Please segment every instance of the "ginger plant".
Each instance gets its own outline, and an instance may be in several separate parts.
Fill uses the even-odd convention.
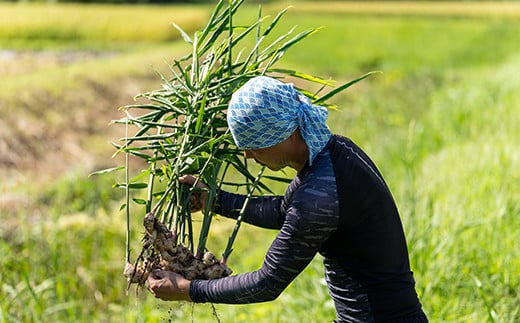
[[[235,25],[234,18],[244,0],[228,1],[221,0],[216,5],[205,27],[190,36],[178,26],[173,24],[191,48],[191,52],[168,65],[170,75],[159,74],[163,83],[159,90],[138,94],[136,98],[145,102],[123,107],[125,117],[114,122],[126,125],[128,134],[116,144],[117,152],[126,154],[126,182],[116,186],[126,188],[127,237],[125,274],[129,283],[144,284],[148,273],[156,267],[180,273],[189,279],[209,279],[227,276],[232,272],[227,266],[227,260],[232,251],[245,206],[243,207],[220,260],[207,251],[206,244],[214,214],[212,208],[223,184],[246,188],[248,199],[260,191],[271,192],[262,179],[262,169],[256,177],[251,172],[242,156],[243,152],[235,146],[226,123],[226,110],[232,94],[249,79],[259,75],[267,75],[280,78],[291,77],[318,84],[321,90],[315,93],[299,88],[314,104],[328,106],[327,101],[336,94],[371,74],[366,74],[321,96],[317,94],[324,89],[333,86],[332,81],[293,70],[278,68],[275,65],[291,47],[316,32],[315,28],[296,33],[294,28],[266,43],[288,9],[281,10],[266,26],[267,17],[262,16],[261,7],[255,21],[245,25]],[[202,222],[199,232],[194,232],[193,219],[190,210],[190,196],[198,190],[195,186],[189,187],[179,182],[179,178],[186,174],[193,174],[207,185],[207,198],[202,214]],[[130,257],[130,199],[145,208],[143,223],[145,230],[141,252],[132,264]],[[129,167],[130,156],[143,161],[149,166],[134,178],[130,180]],[[224,179],[230,167],[243,176],[244,182],[226,183]],[[275,180],[288,181],[281,177],[268,177]],[[129,128],[136,129],[134,134],[128,135]],[[139,195],[146,188],[146,196]],[[254,44],[248,48],[247,42]]]

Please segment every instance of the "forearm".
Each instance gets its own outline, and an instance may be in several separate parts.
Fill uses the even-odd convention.
[[[220,279],[210,280],[195,280],[190,283],[190,298],[195,302],[203,303],[205,302],[229,304],[242,304],[264,302],[274,300],[284,289],[287,285],[279,286],[272,285],[274,281],[261,270],[252,272]]]
[[[205,281],[192,281],[190,288],[190,295],[194,302],[204,302],[238,304],[270,301],[278,297],[281,293],[311,261],[317,252],[318,246],[306,243],[306,237],[299,237],[297,233],[290,232],[290,226],[284,226],[267,253],[262,268],[256,271],[218,279]],[[310,235],[315,235],[311,231]],[[295,239],[290,239],[291,235]]]
[[[266,197],[254,197],[249,200],[242,219],[245,222],[259,227],[271,229],[280,229],[283,223],[283,216],[281,215],[280,208],[282,197],[280,196],[270,196]],[[235,219],[237,219],[246,200],[246,195],[237,194],[221,191],[219,194],[218,200],[215,206],[215,212],[223,216]]]

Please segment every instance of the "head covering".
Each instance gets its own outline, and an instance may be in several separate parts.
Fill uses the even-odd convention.
[[[319,106],[312,105],[309,99],[294,88],[293,84],[282,82],[276,79],[264,76],[258,76],[248,81],[232,95],[227,114],[228,125],[237,146],[246,149],[255,149],[271,147],[285,140],[298,128],[309,149],[309,164],[311,164],[315,157],[326,145],[330,137],[331,133],[326,124],[328,113],[326,108]]]

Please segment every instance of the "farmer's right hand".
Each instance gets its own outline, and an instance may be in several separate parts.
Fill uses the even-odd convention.
[[[195,186],[196,190],[193,191],[190,197],[190,208],[192,212],[200,211],[205,208],[205,205],[207,200],[208,194],[207,189],[208,191],[208,186],[201,181],[196,177],[192,175],[184,175],[179,178],[179,182],[189,185],[191,187]]]
[[[148,277],[148,290],[157,298],[167,301],[192,301],[189,294],[190,282],[180,275],[170,271],[154,270]]]

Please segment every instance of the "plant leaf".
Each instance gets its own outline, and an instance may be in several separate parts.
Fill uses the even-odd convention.
[[[125,166],[116,166],[118,167],[109,168],[97,171],[89,174],[88,177],[109,173],[120,170],[125,169]]]
[[[338,93],[346,89],[356,83],[376,73],[382,73],[379,71],[373,71],[367,73],[336,88],[325,95],[314,101],[313,104],[318,105],[323,104],[332,97]]]
[[[179,26],[176,23],[172,23],[173,27],[174,27],[178,30],[185,42],[192,44],[193,44],[193,42],[187,33]]]

